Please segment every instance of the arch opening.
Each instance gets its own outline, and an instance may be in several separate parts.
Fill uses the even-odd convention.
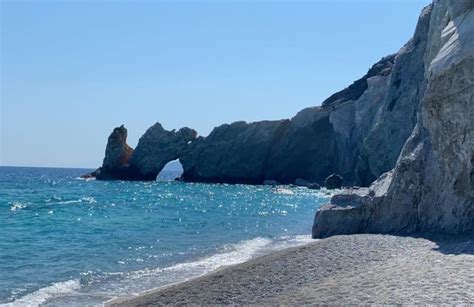
[[[157,181],[172,181],[176,179],[176,178],[180,178],[183,172],[183,168],[181,162],[177,159],[167,163],[158,175],[157,177]]]

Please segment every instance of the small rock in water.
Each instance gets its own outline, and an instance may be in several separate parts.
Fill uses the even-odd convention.
[[[296,186],[300,186],[307,187],[312,184],[311,183],[311,182],[308,181],[308,180],[300,178],[297,178],[294,183]]]
[[[272,185],[270,186],[280,185],[280,183],[279,182],[275,180],[271,180],[267,179],[268,180],[264,180],[263,184],[266,185]]]
[[[310,189],[317,190],[321,189],[321,186],[317,183],[312,183],[308,185],[307,188]]]
[[[327,189],[339,189],[342,187],[343,177],[335,173],[333,173],[325,179],[325,185]]]

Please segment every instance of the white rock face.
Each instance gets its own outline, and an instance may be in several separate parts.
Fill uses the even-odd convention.
[[[406,62],[403,64],[421,69],[421,80],[413,80],[408,74],[401,74],[400,85],[404,83],[406,78],[416,86],[418,94],[409,98],[419,97],[420,106],[416,113],[416,124],[399,157],[396,165],[392,172],[386,174],[357,196],[347,195],[334,196],[332,204],[322,208],[317,212],[313,229],[313,237],[324,237],[332,235],[369,232],[394,233],[427,232],[460,233],[474,232],[474,34],[474,1],[466,0],[445,0],[435,2],[422,12],[415,36],[421,38],[426,34],[425,40],[427,44],[423,55],[415,57],[423,64]],[[399,107],[410,108],[411,104],[403,104]],[[410,68],[399,67],[400,72]],[[397,75],[394,68],[392,79]]]

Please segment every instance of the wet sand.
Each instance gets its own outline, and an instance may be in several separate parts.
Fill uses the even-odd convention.
[[[384,235],[352,235],[334,237],[316,241],[307,245],[288,249],[255,259],[245,263],[225,268],[192,280],[146,292],[134,297],[122,298],[109,302],[107,306],[131,306],[197,304],[202,305],[227,304],[290,305],[313,304],[456,304],[474,304],[474,237],[468,236],[454,238],[446,237],[415,238]]]

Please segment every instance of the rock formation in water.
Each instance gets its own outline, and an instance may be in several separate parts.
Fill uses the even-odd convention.
[[[339,175],[334,173],[335,174],[332,174],[325,179],[325,185],[327,189],[339,189],[341,188],[343,183],[343,179],[342,176]]]
[[[155,125],[149,128],[145,134],[141,137],[135,150],[126,144],[127,136],[127,130],[123,125],[114,129],[108,139],[105,155],[102,166],[92,173],[83,177],[95,177],[100,180],[156,180],[156,177],[168,162],[178,159],[197,136],[197,131],[186,127],[179,130],[167,131],[158,122]]]
[[[358,170],[369,178],[374,178],[395,165],[397,156],[393,155],[380,165],[376,157],[386,153],[390,144],[378,147],[379,154],[361,160],[359,153],[363,147],[366,136],[375,129],[374,124],[385,105],[385,96],[396,57],[392,55],[384,58],[374,65],[367,74],[345,89],[329,97],[322,106],[304,109],[289,120],[251,122],[237,122],[216,127],[209,136],[196,138],[196,132],[188,127],[176,132],[168,132],[158,124],[150,128],[140,140],[125,172],[122,168],[107,172],[107,176],[99,176],[100,179],[154,180],[165,164],[170,161],[179,158],[184,170],[182,177],[184,181],[259,184],[270,180],[285,184],[295,183],[297,179],[322,184],[327,176],[333,173],[342,174],[346,184],[352,184],[358,180]],[[363,168],[361,161],[370,166],[377,161],[378,167]],[[382,120],[377,129],[383,130],[385,125]],[[396,152],[396,145],[392,143],[391,151]],[[400,141],[397,148],[401,150],[402,145]]]
[[[367,134],[371,131],[372,124],[377,114],[377,109],[383,107],[384,91],[394,64],[395,56],[388,56],[374,65],[367,74],[347,88],[335,94],[326,100],[321,107],[306,108],[290,120],[257,122],[248,124],[243,121],[218,127],[207,137],[198,139],[190,147],[185,156],[180,158],[184,168],[183,179],[188,181],[243,183],[260,183],[271,180],[286,184],[294,183],[298,180],[323,183],[326,177],[335,172],[342,174],[348,183],[355,183],[357,176],[356,172],[359,159],[359,151]],[[381,170],[376,169],[370,177],[376,177],[396,164],[396,156],[391,160],[387,159],[385,167]],[[380,147],[379,151],[386,151],[386,147]]]
[[[470,0],[444,0],[435,2],[423,10],[413,39],[400,52],[411,49],[411,60],[403,62],[398,70],[403,73],[391,76],[397,83],[391,82],[390,89],[395,85],[408,87],[412,90],[400,92],[400,98],[388,107],[387,111],[403,108],[416,111],[415,126],[404,146],[394,169],[384,174],[368,188],[347,191],[332,198],[331,203],[318,210],[313,228],[313,237],[317,238],[340,234],[367,233],[403,233],[426,232],[463,233],[474,232],[474,24],[474,2]],[[404,119],[384,115],[381,119],[395,122],[393,129],[406,128],[402,126]],[[377,143],[385,136],[383,132],[365,145]],[[365,163],[365,169],[378,168],[377,164]],[[372,148],[368,147],[364,152],[369,153]],[[374,154],[365,154],[366,159]],[[415,67],[414,73],[407,73]]]
[[[371,187],[348,190],[332,198],[331,202],[317,212],[313,229],[313,237],[366,232],[401,233],[433,231],[456,233],[474,231],[474,132],[474,2],[470,0],[437,0],[422,12],[412,39],[395,54],[384,58],[374,65],[367,74],[348,87],[325,100],[320,107],[306,108],[288,120],[225,124],[214,129],[209,136],[196,138],[196,132],[189,128],[168,132],[158,124],[149,129],[141,139],[134,153],[125,143],[126,130],[109,140],[103,167],[98,170],[98,179],[153,180],[167,162],[176,159],[181,161],[184,171],[182,179],[186,181],[244,183],[321,183],[332,173],[343,175],[345,185],[357,184]]]
[[[146,132],[140,139],[130,160],[130,167],[138,178],[142,180],[155,180],[159,173],[168,162],[178,159],[186,151],[188,146],[196,139],[197,133],[195,130],[185,127],[178,130],[168,131],[164,129],[160,123],[157,123],[149,128]]]
[[[106,148],[105,157],[103,161],[103,168],[112,168],[123,167],[128,166],[129,161],[134,151],[126,142],[128,134],[127,129],[122,125],[119,127],[115,128],[109,137]]]
[[[108,138],[108,140],[102,166],[90,174],[88,174],[84,177],[95,177],[102,180],[109,180],[114,179],[117,177],[128,177],[129,169],[129,162],[134,150],[126,142],[128,133],[126,128],[122,124],[122,126],[115,128]]]
[[[199,138],[189,146],[189,148],[180,159],[183,166],[183,173],[182,178],[186,181],[213,182],[240,183],[261,184],[265,179],[265,175],[268,168],[268,159],[276,143],[289,125],[289,120],[265,121],[252,123],[240,122],[222,125],[216,128],[205,138]],[[276,181],[281,182],[277,177]]]
[[[322,106],[304,109],[290,120],[264,121],[251,123],[237,122],[216,127],[209,136],[196,138],[196,131],[186,128],[177,132],[168,132],[158,124],[150,128],[140,140],[125,172],[123,168],[108,172],[101,179],[154,180],[166,163],[177,158],[181,161],[184,171],[181,179],[186,181],[260,184],[267,180],[272,180],[285,184],[294,183],[298,179],[322,184],[327,176],[333,173],[341,174],[347,184],[353,184],[363,174],[361,182],[365,182],[367,178],[375,178],[395,165],[396,155],[392,154],[381,163],[377,157],[388,152],[396,152],[401,150],[402,142],[387,143],[376,148],[379,153],[372,156],[361,158],[359,154],[363,148],[365,138],[376,129],[383,131],[387,130],[385,122],[378,119],[386,105],[386,93],[393,68],[397,58],[393,55],[384,58],[374,65],[367,74],[345,89],[329,97]],[[406,113],[400,112],[399,117],[404,117]],[[376,126],[378,120],[382,123]],[[378,167],[372,167],[376,162]],[[402,130],[395,130],[395,134]]]

